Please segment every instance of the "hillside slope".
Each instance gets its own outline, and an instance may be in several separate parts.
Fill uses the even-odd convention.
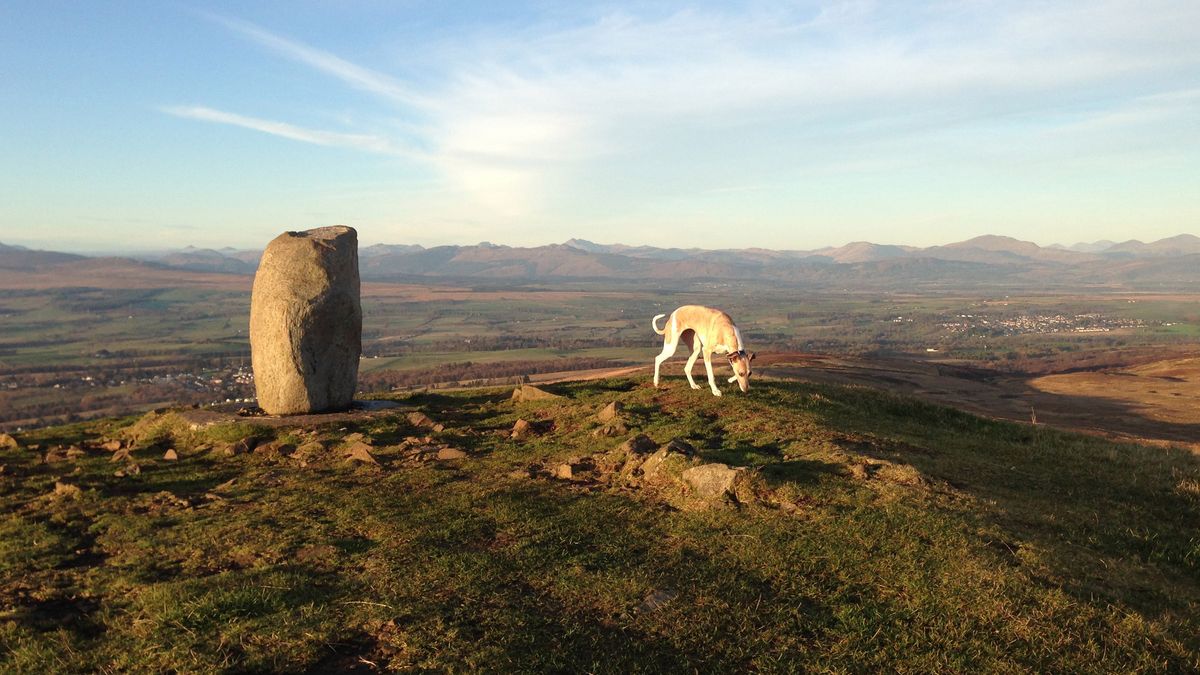
[[[0,590],[0,671],[330,671],[392,669],[609,672],[769,670],[910,671],[1180,671],[1200,669],[1200,458],[1182,451],[1125,444],[996,421],[861,388],[764,381],[745,396],[712,397],[671,378],[662,390],[622,379],[552,386],[559,398],[514,403],[499,389],[409,397],[404,411],[367,420],[276,428],[248,421],[191,429],[200,412],[188,411],[44,430],[18,438],[22,449],[1,451]],[[716,462],[745,467],[728,491],[709,500],[684,470]],[[98,447],[102,438],[121,439],[129,449],[115,452]],[[596,413],[613,401],[625,408],[606,422]],[[533,423],[515,439],[509,431],[520,418]],[[641,433],[645,447],[620,446]]]

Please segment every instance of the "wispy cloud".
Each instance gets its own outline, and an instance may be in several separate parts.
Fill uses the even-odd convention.
[[[358,89],[407,105],[420,105],[425,102],[425,98],[385,75],[350,62],[330,53],[294,41],[268,31],[250,22],[209,13],[204,15],[249,39],[290,59],[303,63],[334,77]]]
[[[778,185],[781,176],[900,170],[940,152],[948,159],[1011,155],[1013,147],[1044,155],[1061,144],[1038,149],[1039,139],[1085,111],[1099,121],[1076,125],[1075,134],[1098,136],[1131,127],[1132,116],[1162,115],[1156,96],[1195,86],[1200,50],[1191,33],[1200,22],[1200,4],[1167,0],[1035,3],[989,1],[956,4],[932,0],[922,3],[831,2],[818,6],[771,5],[767,10],[684,9],[657,15],[627,9],[561,23],[473,27],[470,41],[442,39],[420,45],[428,75],[415,85],[242,20],[213,16],[221,25],[274,53],[377,96],[390,105],[366,114],[393,121],[419,119],[420,125],[405,124],[406,145],[381,135],[321,131],[199,107],[167,107],[170,114],[239,126],[310,143],[404,156],[418,161],[444,184],[436,189],[468,200],[511,222],[573,199],[635,214],[690,193],[723,195],[735,201],[746,185]],[[1200,108],[1194,95],[1170,99],[1172,120]],[[1133,100],[1151,101],[1154,109],[1127,111]],[[452,210],[470,209],[459,199]]]
[[[287,123],[256,118],[200,106],[162,106],[162,112],[179,117],[231,125],[261,132],[293,140],[324,146],[349,148],[375,153],[414,158],[422,156],[399,146],[392,140],[374,135],[342,133],[310,129]]]

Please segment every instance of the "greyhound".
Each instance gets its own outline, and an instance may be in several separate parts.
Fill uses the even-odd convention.
[[[692,369],[697,358],[702,352],[711,390],[716,397],[722,395],[715,382],[711,359],[712,354],[726,355],[734,372],[733,376],[728,379],[729,383],[737,381],[742,392],[748,392],[751,373],[750,363],[754,358],[754,354],[746,352],[739,330],[729,316],[722,311],[702,306],[690,305],[677,308],[660,331],[656,322],[667,314],[658,314],[652,320],[652,327],[656,334],[665,335],[663,350],[655,359],[654,386],[659,387],[659,373],[661,364],[675,353],[680,341],[686,342],[692,351],[684,371],[693,390],[702,388],[693,380]]]

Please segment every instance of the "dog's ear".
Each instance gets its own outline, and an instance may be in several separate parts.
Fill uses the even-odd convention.
[[[755,353],[751,352],[749,355],[749,361],[753,361],[755,357]]]

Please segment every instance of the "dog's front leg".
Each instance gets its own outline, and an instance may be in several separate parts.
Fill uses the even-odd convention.
[[[718,388],[716,384],[711,359],[711,352],[706,349],[703,354],[704,361],[711,390],[714,396],[722,397],[722,393]]]

